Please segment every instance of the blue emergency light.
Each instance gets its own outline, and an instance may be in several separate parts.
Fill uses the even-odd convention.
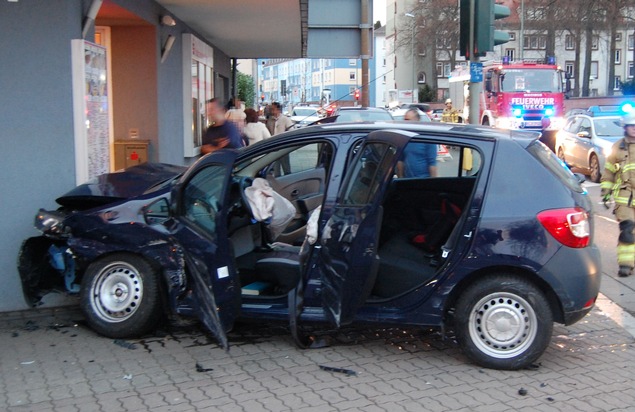
[[[544,113],[545,117],[550,117],[554,115],[554,108],[551,106],[547,106],[546,108],[545,106],[545,111]]]
[[[512,112],[513,116],[518,118],[522,117],[523,113],[523,110],[521,106],[512,106]]]

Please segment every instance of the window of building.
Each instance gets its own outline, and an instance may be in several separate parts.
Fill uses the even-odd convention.
[[[510,41],[514,41],[516,40],[516,36],[515,32],[508,32],[508,36],[509,34]]]
[[[565,49],[568,50],[573,50],[575,49],[575,45],[574,36],[570,35],[566,35],[565,38]]]
[[[356,80],[356,73],[355,71],[351,71],[350,73],[349,71],[349,80]]]
[[[620,90],[621,86],[621,76],[614,76],[613,89],[614,90]]]
[[[357,64],[357,60],[355,59],[349,59],[349,65],[352,66],[356,66]]]
[[[505,50],[505,56],[509,58],[512,61],[516,60],[515,59],[515,49],[513,48],[508,48],[506,49]]]
[[[383,67],[387,66],[386,65],[386,60],[384,57],[383,62]]]
[[[599,36],[593,36],[592,39],[592,50],[598,50],[599,48]]]
[[[425,84],[426,82],[426,76],[424,72],[419,72],[417,78],[417,82],[420,84]]]
[[[382,84],[386,84],[386,80],[387,80],[386,76],[384,75],[382,79]]]
[[[633,78],[635,75],[634,67],[634,63],[633,62],[629,62],[628,65],[628,78]]]
[[[615,41],[618,42],[622,41],[622,33],[616,33],[615,36]]]
[[[450,76],[451,70],[450,62],[446,62],[440,61],[442,62],[437,62],[436,65],[437,77],[444,78],[446,78]]]
[[[615,56],[614,63],[617,64],[621,64],[621,50],[617,49],[615,51]]]
[[[633,50],[634,46],[634,35],[628,35],[628,50]]]
[[[574,78],[574,72],[575,62],[573,61],[566,61],[565,64],[565,71],[569,74],[570,78]]]
[[[542,50],[546,49],[546,37],[537,35],[527,35],[529,36],[524,36],[524,40],[523,49],[528,50]]]
[[[596,61],[592,61],[591,64],[591,70],[590,77],[594,78],[592,79],[597,79],[598,77],[598,71],[599,63]]]

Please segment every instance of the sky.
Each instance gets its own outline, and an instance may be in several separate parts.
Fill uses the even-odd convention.
[[[386,24],[386,1],[384,0],[373,0],[373,25],[377,20],[381,21],[382,26]]]

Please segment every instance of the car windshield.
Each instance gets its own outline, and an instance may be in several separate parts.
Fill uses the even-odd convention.
[[[598,118],[594,119],[595,129],[597,136],[621,136],[623,133],[623,129],[620,124],[620,118]]]
[[[295,110],[294,108],[292,115],[295,116],[302,116],[306,117],[311,116],[318,116],[317,111],[316,109],[308,108],[296,108]]]
[[[341,110],[338,117],[337,122],[353,122],[370,121],[393,120],[391,114],[386,111],[380,110],[376,111],[366,110]]]
[[[550,69],[506,69],[504,74],[500,77],[500,90],[510,92],[549,92],[553,93],[562,92],[562,84],[560,72]]]

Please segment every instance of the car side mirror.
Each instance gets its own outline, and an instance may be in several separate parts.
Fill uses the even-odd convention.
[[[577,136],[583,138],[590,138],[590,133],[587,131],[581,131],[577,133]]]
[[[169,202],[165,198],[161,198],[153,202],[143,208],[143,215],[145,222],[149,225],[162,224],[170,218],[169,206]]]

